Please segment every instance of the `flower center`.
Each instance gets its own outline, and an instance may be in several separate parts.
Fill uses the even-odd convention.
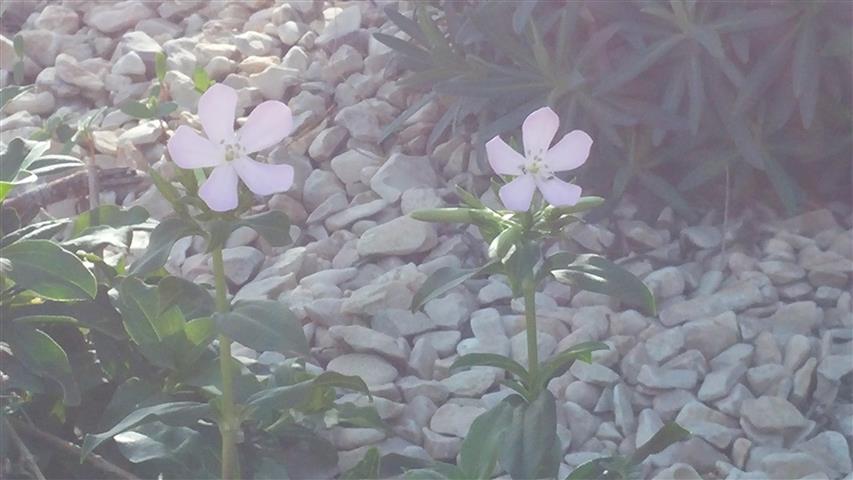
[[[224,148],[225,156],[225,161],[228,162],[232,161],[244,155],[244,150],[243,146],[236,142],[227,143],[226,144],[224,140],[221,142]]]
[[[527,164],[522,167],[523,172],[526,174],[531,174],[535,176],[547,179],[553,176],[553,174],[545,162],[541,151],[535,154],[529,151],[528,152],[527,158],[528,160]]]

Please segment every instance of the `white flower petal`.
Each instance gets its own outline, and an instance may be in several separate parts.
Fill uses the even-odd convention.
[[[208,178],[199,189],[199,195],[212,210],[219,212],[223,212],[232,210],[238,206],[238,178],[237,173],[231,163],[226,163],[216,167]]]
[[[196,132],[188,126],[182,125],[177,128],[174,133],[169,139],[167,143],[167,148],[171,158],[180,167],[186,169],[202,168],[215,166],[221,164],[224,160],[224,152],[221,146],[215,144],[206,138]]]
[[[582,165],[588,158],[593,141],[589,135],[585,132],[580,130],[574,130],[566,135],[548,151],[545,157],[545,163],[551,171],[556,172],[572,170]]]
[[[571,206],[576,204],[580,198],[582,189],[578,186],[561,180],[555,177],[552,177],[546,180],[537,180],[536,183],[545,200],[550,204],[558,207]]]
[[[245,157],[241,157],[233,162],[234,167],[240,177],[252,192],[258,195],[268,195],[286,191],[292,186],[294,178],[294,170],[292,166],[284,164],[267,164],[258,162]]]
[[[497,174],[504,175],[511,175],[515,176],[523,174],[522,168],[525,163],[525,157],[519,153],[502,140],[498,135],[485,144],[488,160],[492,168]]]
[[[223,141],[229,141],[233,138],[235,117],[238,98],[235,90],[227,85],[216,83],[209,88],[200,98],[198,104],[198,116],[205,132],[209,139],[217,144]]]
[[[265,101],[257,106],[250,114],[238,134],[238,141],[244,147],[245,153],[253,153],[265,149],[282,141],[292,131],[293,123],[291,111],[284,103],[277,101]]]
[[[559,127],[559,119],[555,112],[549,107],[543,107],[533,112],[527,117],[523,123],[522,128],[525,156],[529,159],[538,154],[544,155],[547,151]]]
[[[535,181],[532,175],[526,174],[517,177],[512,181],[500,188],[499,192],[499,196],[506,208],[515,211],[526,211],[529,209],[536,186]]]

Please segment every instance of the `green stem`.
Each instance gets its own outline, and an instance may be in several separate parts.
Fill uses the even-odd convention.
[[[222,480],[239,480],[240,476],[239,459],[237,452],[237,435],[239,427],[233,394],[233,379],[231,345],[231,339],[224,335],[219,335],[220,363],[220,370],[222,381],[221,418],[219,424],[222,442]],[[224,313],[228,311],[229,306],[223,260],[222,249],[218,248],[212,252],[213,270],[215,280],[216,302],[217,312]]]
[[[537,379],[539,362],[538,357],[538,345],[536,317],[535,302],[535,282],[525,279],[522,283],[522,287],[524,296],[528,362],[528,369],[531,379]],[[535,384],[535,381],[530,383]]]

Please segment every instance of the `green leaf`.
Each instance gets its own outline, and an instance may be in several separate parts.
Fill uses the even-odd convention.
[[[660,41],[655,44],[648,47],[647,50],[626,61],[615,72],[609,73],[596,89],[594,94],[598,95],[612,91],[630,82],[655,65],[656,62],[662,58],[674,48],[679,43],[680,39],[676,37],[672,37]]]
[[[586,254],[577,256],[567,265],[553,266],[551,272],[558,281],[568,284],[580,289],[612,296],[632,306],[643,308],[647,313],[654,315],[656,310],[655,299],[650,291],[643,282],[627,270],[598,255]]]
[[[299,320],[280,302],[268,300],[239,301],[230,312],[218,313],[213,317],[220,332],[243,345],[258,351],[274,351],[286,354],[297,354],[303,356],[309,356],[309,347]]]
[[[245,217],[240,220],[239,225],[246,226],[253,229],[265,240],[273,247],[281,247],[289,245],[292,241],[290,234],[290,219],[284,212],[276,210],[271,210],[262,213]]]
[[[555,397],[547,390],[543,390],[533,402],[518,404],[512,411],[511,423],[506,431],[501,453],[499,459],[501,465],[512,478],[555,478],[559,465],[559,457],[556,462],[550,461],[555,443],[558,442],[556,431],[557,422]]]
[[[10,101],[19,95],[31,89],[32,85],[23,86],[17,85],[12,85],[0,88],[0,110]]]
[[[324,387],[331,387],[342,388],[363,393],[372,399],[372,396],[367,385],[361,377],[357,376],[348,376],[335,372],[327,371],[314,378],[313,382],[315,386]]]
[[[13,182],[18,176],[19,172],[23,167],[26,156],[26,146],[24,142],[19,136],[10,141],[0,156],[0,181],[7,182]]]
[[[649,440],[637,449],[630,458],[630,462],[634,464],[638,464],[644,461],[648,456],[653,455],[662,451],[669,446],[680,441],[687,440],[691,436],[690,432],[674,422],[668,422]]]
[[[637,172],[637,177],[641,184],[651,192],[663,200],[677,212],[689,220],[695,219],[696,213],[687,200],[675,187],[662,177],[653,173],[646,171]]]
[[[510,358],[496,354],[484,353],[472,353],[458,357],[453,363],[450,368],[451,371],[464,368],[479,366],[496,367],[509,372],[526,383],[528,379],[528,372],[522,365]]]
[[[352,403],[348,402],[341,404],[336,404],[337,415],[337,425],[346,428],[373,428],[381,430],[388,430],[388,426],[382,420],[374,406],[357,406]]]
[[[418,210],[410,213],[410,217],[416,220],[427,222],[442,223],[465,223],[470,224],[476,222],[473,212],[477,211],[471,208],[450,207],[446,208],[438,208]]]
[[[470,428],[461,446],[459,467],[462,471],[463,477],[467,479],[487,480],[492,478],[501,449],[506,431],[513,416],[514,408],[509,401],[503,400],[493,408],[475,419]]]
[[[4,273],[19,287],[30,290],[47,299],[60,301],[71,300],[82,300],[94,298],[97,292],[97,284],[94,276],[76,255],[47,240],[26,240],[15,243],[0,250],[0,256],[9,260],[12,265],[11,270]]]
[[[19,58],[24,58],[24,42],[23,38],[20,34],[16,34],[13,38],[13,47],[16,54]]]
[[[619,462],[618,457],[601,457],[589,461],[582,464],[575,469],[567,476],[565,480],[615,480],[619,478],[616,467]]]
[[[149,215],[146,209],[140,206],[134,206],[129,209],[125,209],[115,205],[103,205],[95,209],[79,214],[74,220],[72,233],[72,237],[80,235],[89,228],[96,225],[113,227],[115,228],[138,225],[148,220]],[[97,222],[93,221],[97,217]]]
[[[164,52],[160,51],[155,54],[155,74],[158,82],[162,84],[167,70],[166,57]]]
[[[417,23],[413,20],[403,15],[391,6],[384,8],[385,13],[392,22],[402,31],[409,35],[414,40],[425,46],[427,45],[427,40]]]
[[[596,196],[586,196],[580,198],[578,202],[573,206],[561,207],[553,207],[549,206],[558,216],[569,215],[573,215],[584,212],[593,208],[600,206],[606,202],[604,198]]]
[[[184,318],[179,309],[173,307],[161,312],[159,295],[156,287],[145,285],[139,278],[128,277],[118,286],[119,296],[118,308],[121,313],[125,328],[130,338],[140,346],[158,344],[164,339],[184,329]]]
[[[782,201],[782,203],[788,215],[793,215],[797,213],[804,194],[795,179],[785,170],[784,166],[773,157],[765,152],[763,156],[765,167],[765,172],[772,184],[776,193]]]
[[[790,18],[797,14],[797,9],[769,7],[765,8],[754,8],[747,11],[738,11],[710,24],[713,28],[717,28],[722,32],[731,32],[755,30],[777,24]]]
[[[167,261],[172,248],[175,242],[181,238],[198,233],[198,227],[181,218],[170,218],[160,223],[151,233],[148,247],[142,255],[134,262],[129,271],[129,275],[142,276],[151,273],[162,267]]]
[[[67,155],[60,155],[42,155],[33,161],[27,169],[36,176],[41,176],[51,174],[55,174],[72,169],[81,168],[86,165],[78,158]]]
[[[0,239],[0,248],[3,248],[16,242],[28,240],[50,239],[65,229],[69,222],[67,219],[60,219],[34,223],[22,227],[12,232],[6,233]]]
[[[157,118],[164,118],[172,113],[177,110],[178,104],[174,102],[164,102],[158,104],[153,115]]]
[[[186,401],[167,403],[141,408],[131,413],[110,429],[100,434],[87,434],[84,439],[81,454],[83,458],[87,456],[102,443],[118,434],[129,430],[143,424],[155,421],[160,421],[168,425],[183,426],[193,425],[200,419],[212,416],[211,406],[197,402]]]
[[[429,54],[427,51],[411,42],[399,38],[391,35],[380,33],[374,33],[374,37],[376,40],[401,54],[406,56],[416,61],[427,65],[431,64],[431,59]]]
[[[535,279],[536,275],[534,268],[539,261],[541,256],[541,247],[534,242],[526,241],[517,245],[515,251],[504,262],[508,279],[514,295],[520,296],[522,284],[526,281]]]
[[[515,8],[512,17],[512,21],[513,29],[516,34],[522,34],[531,18],[531,15],[537,4],[537,0],[532,0],[519,3]]]
[[[516,246],[516,242],[522,237],[522,230],[520,225],[512,225],[499,233],[492,241],[489,245],[488,251],[488,255],[491,260],[503,261],[512,248]]]
[[[495,262],[490,262],[480,267],[469,269],[464,269],[453,267],[443,267],[437,270],[426,279],[414,296],[410,307],[412,311],[417,311],[427,302],[447,292],[460,285],[466,281],[484,272],[495,264]]]
[[[448,477],[440,473],[433,470],[427,469],[413,469],[405,472],[402,477],[405,480],[448,480]]]
[[[210,78],[205,69],[201,66],[197,66],[194,70],[192,78],[193,80],[194,87],[198,92],[203,93],[214,83]]]
[[[179,277],[167,276],[158,282],[159,310],[163,312],[174,306],[178,306],[186,319],[192,319],[211,316],[215,310],[215,303],[213,298],[206,289],[195,283]]]
[[[299,407],[310,399],[314,388],[312,380],[308,380],[299,383],[266,389],[249,396],[245,403],[249,407],[261,412],[267,410],[286,410]]]
[[[558,354],[547,361],[542,365],[537,379],[537,384],[540,389],[545,389],[550,381],[566,372],[577,359],[589,363],[592,361],[592,352],[602,350],[609,350],[609,345],[599,342],[585,342],[574,346]]]
[[[421,99],[413,104],[401,113],[389,124],[381,130],[379,142],[381,143],[391,135],[399,130],[408,119],[426,105],[435,100],[436,95],[432,93],[423,95]]]
[[[16,61],[13,66],[13,81],[18,84],[23,84],[24,82],[25,74],[24,65],[23,61]]]
[[[56,341],[44,332],[26,325],[6,323],[3,328],[4,341],[8,343],[14,355],[25,366],[37,374],[48,377],[56,381],[61,386],[63,393],[63,401],[66,405],[73,406],[79,405],[81,399],[79,389],[74,378],[67,354]]]
[[[144,103],[137,101],[129,100],[119,107],[120,111],[132,117],[140,119],[149,119],[154,118],[154,112]]]
[[[151,422],[135,428],[127,432],[119,433],[114,439],[120,452],[132,463],[139,463],[157,460],[178,463],[184,461],[183,455],[189,450],[197,448],[203,443],[202,434],[190,428],[170,426],[159,422]]]
[[[343,480],[352,480],[375,479],[379,479],[380,455],[378,449],[375,447],[371,447],[360,462],[344,473],[340,478]]]
[[[287,469],[287,466],[273,459],[266,457],[262,457],[254,467],[253,476],[253,480],[290,480],[291,478]]]
[[[775,42],[775,47],[756,62],[740,87],[733,107],[733,115],[739,115],[745,113],[759,100],[764,92],[776,81],[780,78],[787,63],[788,54],[794,39],[794,30],[792,30],[783,37]]]

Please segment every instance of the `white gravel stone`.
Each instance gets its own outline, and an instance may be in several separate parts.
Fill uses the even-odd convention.
[[[377,386],[391,382],[398,376],[398,372],[396,368],[381,357],[374,354],[356,353],[340,355],[330,361],[327,366],[327,370],[339,373],[345,375],[356,375],[362,378],[368,386]]]
[[[316,44],[322,46],[326,46],[343,37],[358,30],[360,27],[362,19],[361,10],[358,5],[352,5],[340,10],[329,18],[327,15],[327,22],[321,34],[316,40]]]
[[[396,202],[405,190],[422,187],[431,188],[437,186],[438,178],[427,157],[410,156],[401,154],[394,154],[386,161],[373,176],[370,182],[370,187],[383,198],[390,202]]]
[[[783,398],[772,396],[763,396],[756,399],[748,399],[743,402],[741,409],[741,418],[760,430],[768,432],[779,432],[788,429],[806,426],[807,421],[795,406]]]
[[[463,405],[452,403],[446,403],[438,408],[430,420],[430,429],[435,432],[448,435],[464,438],[467,434],[473,421],[481,414],[486,412],[485,408],[473,405]]]
[[[264,254],[260,251],[251,247],[243,246],[239,247],[223,249],[223,260],[226,277],[231,284],[236,285],[243,285],[258,272],[260,267],[264,260]],[[208,260],[208,267],[212,270],[212,260]]]
[[[437,237],[433,225],[406,217],[399,217],[391,221],[371,228],[362,235],[357,244],[358,253],[364,257],[372,255],[406,255],[432,249],[437,244]]]
[[[88,9],[84,17],[84,22],[88,25],[97,29],[105,33],[115,33],[127,29],[136,25],[141,20],[153,17],[155,12],[148,7],[144,2],[137,0],[124,1],[107,4],[101,4]]]
[[[703,382],[698,392],[697,397],[703,401],[712,401],[726,396],[734,385],[738,383],[743,376],[747,372],[747,368],[744,364],[739,364],[720,370],[713,371],[705,377]]]
[[[638,376],[638,381],[643,385],[650,388],[663,389],[672,389],[677,388],[690,389],[694,387],[697,381],[697,375],[695,371],[683,369],[665,369],[653,367],[649,365],[643,365]]]
[[[397,343],[394,338],[387,335],[361,326],[354,325],[350,326],[334,326],[328,329],[330,336],[336,340],[345,343],[357,352],[366,353],[373,353],[384,356],[393,361],[400,362],[406,362],[408,355]]]

